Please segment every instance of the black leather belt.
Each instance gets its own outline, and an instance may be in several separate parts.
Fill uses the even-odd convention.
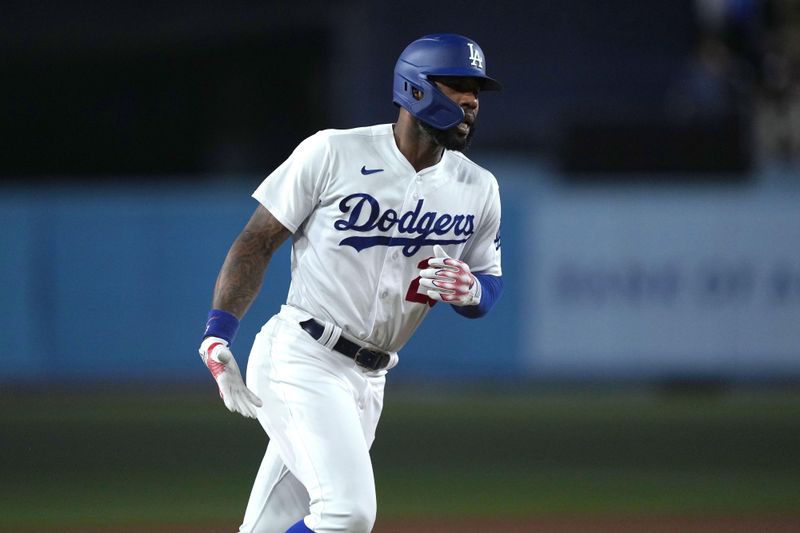
[[[354,360],[358,365],[371,370],[379,370],[385,368],[389,364],[391,357],[388,353],[381,351],[363,347],[341,336],[340,336],[333,348],[340,353]],[[303,330],[316,340],[319,340],[323,334],[325,326],[313,318],[299,323]]]

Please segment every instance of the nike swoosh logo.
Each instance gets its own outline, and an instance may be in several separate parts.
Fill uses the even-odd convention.
[[[377,169],[367,169],[366,166],[362,166],[361,171],[362,175],[368,175],[383,171],[385,170],[381,168]]]

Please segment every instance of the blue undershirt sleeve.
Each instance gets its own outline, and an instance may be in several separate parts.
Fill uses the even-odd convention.
[[[452,306],[457,313],[468,318],[480,318],[489,312],[499,298],[502,292],[504,284],[501,276],[496,276],[476,273],[474,275],[481,284],[481,300],[479,304],[474,306]]]

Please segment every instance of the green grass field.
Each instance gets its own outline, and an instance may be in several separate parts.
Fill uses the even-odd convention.
[[[569,389],[561,391],[537,388],[509,393],[452,391],[437,393],[399,389],[389,386],[383,418],[373,452],[382,519],[416,519],[452,517],[648,516],[800,514],[800,393],[797,389],[677,394],[655,393],[642,390]],[[14,531],[22,527],[225,524],[238,524],[267,439],[257,423],[227,413],[211,386],[199,392],[157,393],[152,390],[86,393],[0,392],[0,531]]]

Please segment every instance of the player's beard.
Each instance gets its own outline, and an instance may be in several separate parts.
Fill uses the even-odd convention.
[[[475,121],[470,126],[469,133],[465,136],[458,135],[457,126],[447,130],[437,129],[422,121],[417,121],[422,130],[439,145],[446,149],[455,151],[464,152],[468,149],[475,131]]]

